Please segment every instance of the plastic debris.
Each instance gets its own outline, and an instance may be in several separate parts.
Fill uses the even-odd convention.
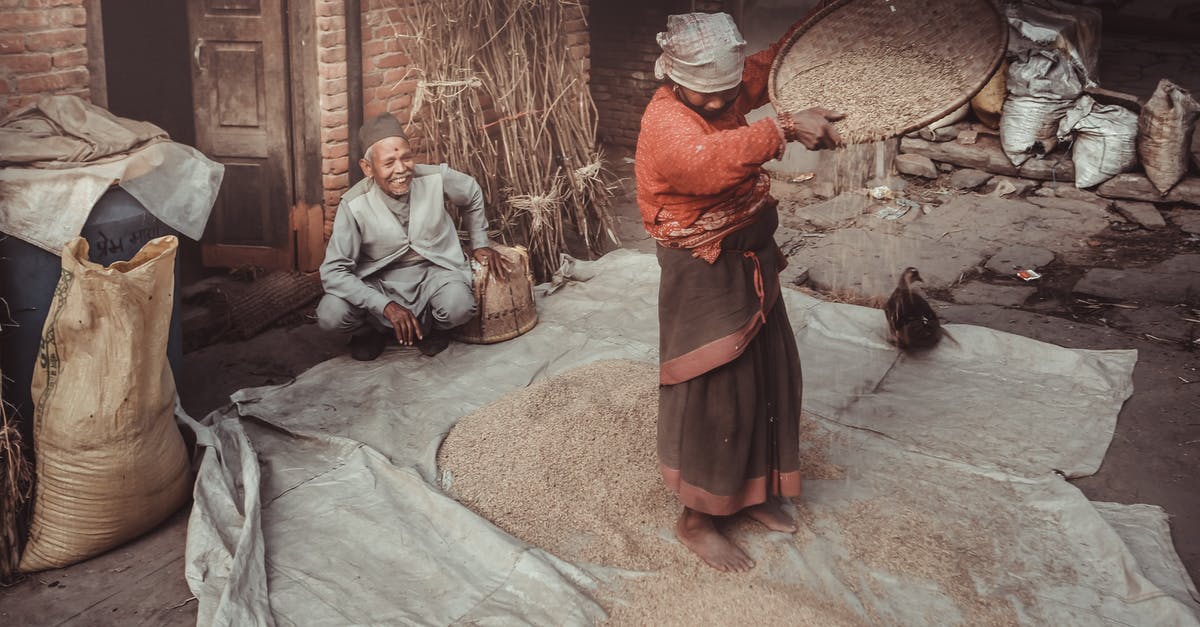
[[[1016,276],[1026,281],[1030,281],[1038,279],[1043,276],[1034,270],[1030,269],[1025,269],[1017,272]]]

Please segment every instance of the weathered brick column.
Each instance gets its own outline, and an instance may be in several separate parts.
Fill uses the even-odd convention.
[[[86,34],[87,14],[82,0],[0,0],[0,112],[7,113],[35,102],[42,93],[71,94],[89,99],[89,78]]]

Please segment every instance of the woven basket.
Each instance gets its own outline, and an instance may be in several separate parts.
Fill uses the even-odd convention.
[[[474,273],[474,289],[479,311],[473,319],[451,331],[453,337],[462,342],[476,344],[491,344],[512,339],[531,330],[538,322],[533,291],[533,280],[529,265],[529,255],[525,248],[494,245],[494,249],[515,267],[508,280],[504,282],[493,280],[486,267],[473,263]]]
[[[813,15],[789,37],[776,57],[769,76],[769,96],[776,109],[795,111],[814,106],[845,110],[871,110],[870,120],[853,120],[855,131],[845,138],[848,142],[867,142],[896,136],[924,127],[966,104],[990,79],[1004,56],[1009,28],[1002,14],[990,0],[835,0]],[[958,68],[960,76],[917,75],[921,68],[912,68],[914,79],[871,83],[876,88],[863,88],[860,81],[848,80],[846,90],[823,102],[806,102],[803,89],[804,74],[828,65],[824,72],[838,71],[836,64],[850,53],[876,50],[881,46],[906,49],[951,63]],[[914,103],[914,90],[904,88],[920,79],[925,86],[919,103]],[[843,129],[851,126],[850,118],[836,126]]]

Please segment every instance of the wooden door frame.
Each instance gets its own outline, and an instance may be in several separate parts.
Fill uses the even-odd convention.
[[[289,211],[289,244],[283,249],[246,250],[235,262],[258,265],[279,266],[307,271],[315,270],[324,255],[324,191],[322,168],[321,113],[316,0],[281,0],[281,25],[288,94],[287,137],[292,183],[287,200]],[[104,44],[101,0],[83,0],[86,22],[90,97],[94,104],[107,108],[106,59]],[[199,241],[202,249],[207,245]]]
[[[299,271],[315,271],[323,258],[325,250],[324,229],[324,186],[322,173],[323,147],[321,136],[321,118],[318,32],[315,0],[282,0],[285,17],[284,40],[287,47],[287,75],[289,79],[289,141],[292,170],[292,187],[289,201],[293,264]]]

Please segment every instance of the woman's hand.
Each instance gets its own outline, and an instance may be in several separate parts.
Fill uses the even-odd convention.
[[[846,115],[818,107],[802,110],[804,111],[783,113],[779,116],[781,125],[784,130],[785,136],[789,141],[798,141],[811,150],[840,147],[844,144],[839,134],[831,123],[843,119]]]

